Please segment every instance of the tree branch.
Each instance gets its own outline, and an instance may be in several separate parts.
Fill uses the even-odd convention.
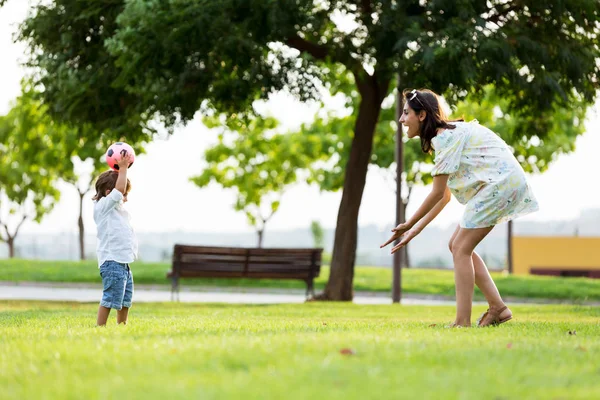
[[[11,239],[10,233],[9,233],[7,224],[6,223],[2,223],[2,227],[3,226],[7,236],[7,238],[5,239],[1,236],[0,235],[0,240],[4,242],[6,242]]]
[[[293,36],[295,37],[288,38],[286,42],[288,46],[311,55],[315,58],[321,60],[325,60],[331,52],[328,47],[310,42],[298,36]]]
[[[370,16],[372,12],[372,8],[370,0],[361,0],[360,3],[361,6],[365,15],[368,16]]]
[[[13,235],[12,234],[12,238],[15,238],[17,235],[20,228],[27,218],[27,217],[25,214],[22,219],[18,225]]]

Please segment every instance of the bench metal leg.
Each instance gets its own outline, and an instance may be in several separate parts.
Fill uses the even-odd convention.
[[[307,285],[306,296],[307,299],[313,298],[315,296],[314,289],[314,279],[310,279],[306,281]]]
[[[173,276],[172,279],[171,302],[172,301],[179,301],[179,281],[178,277]]]

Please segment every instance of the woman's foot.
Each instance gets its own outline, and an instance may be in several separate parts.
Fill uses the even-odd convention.
[[[480,317],[477,322],[477,326],[481,327],[488,326],[493,326],[501,324],[508,321],[512,319],[512,313],[508,307],[504,305],[505,306],[497,307],[490,306],[487,311],[483,313]]]

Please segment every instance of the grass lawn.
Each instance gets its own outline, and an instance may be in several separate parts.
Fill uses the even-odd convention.
[[[539,276],[507,276],[500,273],[492,273],[501,294],[506,297],[560,299],[574,302],[589,301],[600,301],[600,279],[543,277]],[[0,260],[0,281],[74,282],[100,283],[97,265],[94,261],[81,262],[22,260]],[[452,270],[407,269],[402,271],[402,286],[405,293],[454,296],[454,278]],[[391,289],[392,269],[380,267],[356,267],[353,287],[358,291],[377,291],[389,293]],[[189,279],[181,281],[183,286],[201,285],[206,286],[261,287],[270,288],[305,288],[305,283],[297,281],[241,279]],[[170,284],[166,277],[166,272],[171,269],[169,263],[149,263],[137,262],[132,265],[135,283],[140,284]],[[323,288],[329,276],[329,267],[323,267],[320,276],[316,281],[317,290]],[[476,290],[476,298],[482,298],[481,294]]]
[[[600,399],[600,308],[578,306],[514,306],[515,320],[496,328],[447,329],[443,326],[453,318],[454,307],[397,306],[362,306],[351,304],[310,303],[298,305],[246,306],[237,305],[139,304],[132,308],[129,326],[116,326],[113,314],[106,329],[94,327],[97,306],[88,304],[0,301],[0,386],[2,399],[87,399],[107,398],[148,399],[267,399],[365,399],[369,398],[446,399]]]

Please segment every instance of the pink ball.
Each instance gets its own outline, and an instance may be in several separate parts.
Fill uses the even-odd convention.
[[[119,169],[118,163],[121,159],[121,157],[127,153],[131,154],[131,162],[128,167],[132,166],[135,159],[135,153],[133,149],[129,144],[122,142],[116,142],[109,147],[106,153],[106,161],[109,167],[117,172]]]

